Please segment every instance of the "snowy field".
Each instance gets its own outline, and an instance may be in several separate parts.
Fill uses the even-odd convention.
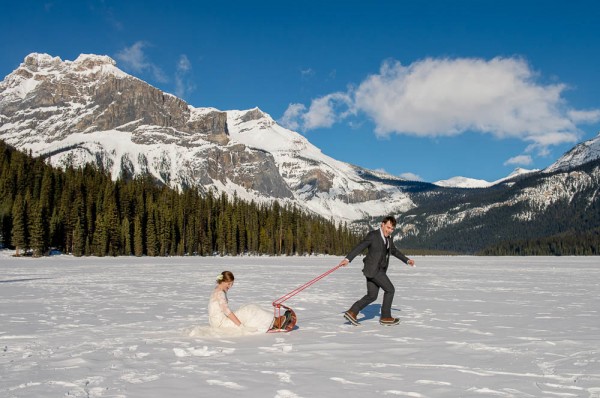
[[[393,259],[389,274],[397,289],[392,314],[403,319],[399,326],[381,326],[378,322],[381,297],[360,315],[362,326],[350,326],[341,316],[366,290],[360,257],[287,301],[298,315],[298,327],[292,332],[239,337],[190,337],[185,330],[208,324],[206,306],[216,275],[224,269],[233,271],[237,279],[229,295],[231,308],[254,302],[270,310],[272,301],[337,265],[340,257],[284,258],[265,257],[201,258],[77,258],[62,256],[41,259],[13,258],[5,251],[0,253],[0,397],[8,397],[323,397],[600,397],[600,261],[598,257],[415,257],[418,266],[413,269]]]

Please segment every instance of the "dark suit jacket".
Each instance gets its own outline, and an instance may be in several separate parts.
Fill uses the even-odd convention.
[[[364,239],[353,249],[350,252],[346,257],[350,262],[367,247],[368,251],[363,261],[364,262],[363,273],[367,278],[373,278],[381,268],[385,273],[388,267],[390,254],[396,257],[405,263],[406,263],[410,260],[396,248],[391,238],[387,238],[389,243],[389,247],[387,249],[379,228],[368,233]]]

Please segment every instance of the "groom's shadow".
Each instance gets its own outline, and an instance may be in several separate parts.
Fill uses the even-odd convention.
[[[375,318],[379,318],[381,315],[381,304],[370,304],[362,310],[359,315],[363,315],[362,317],[358,317],[357,320],[360,322],[367,320],[370,320]],[[397,311],[401,311],[401,309],[397,308],[392,308],[392,310]]]
[[[356,319],[360,322],[367,320],[373,319],[380,316],[381,309],[381,305],[379,304],[370,304],[362,310],[360,314],[364,316],[361,317]]]

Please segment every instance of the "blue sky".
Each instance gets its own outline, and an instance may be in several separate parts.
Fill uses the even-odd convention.
[[[72,61],[81,53],[110,55],[121,69],[183,99],[195,107],[214,107],[222,110],[260,108],[281,123],[303,134],[326,154],[346,162],[408,178],[432,182],[461,175],[491,181],[504,177],[517,167],[545,168],[578,142],[595,137],[600,130],[600,1],[507,0],[499,1],[376,1],[175,1],[49,0],[3,3],[0,21],[2,28],[0,71],[2,78],[14,70],[30,52],[41,52]]]

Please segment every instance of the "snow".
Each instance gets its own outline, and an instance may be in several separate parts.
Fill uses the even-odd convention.
[[[412,269],[394,259],[388,272],[397,289],[392,312],[403,320],[399,326],[382,326],[377,322],[382,296],[360,314],[361,326],[353,327],[343,320],[342,313],[366,291],[359,258],[286,301],[298,314],[298,328],[291,332],[238,337],[224,336],[189,337],[187,330],[208,325],[206,306],[216,275],[227,268],[236,274],[236,282],[229,294],[231,308],[254,302],[268,309],[273,300],[336,266],[340,257],[270,257],[76,258],[64,255],[41,259],[9,257],[10,251],[0,253],[0,396],[21,398],[47,396],[98,397],[310,397],[342,396],[461,397],[600,397],[600,325],[598,321],[600,270],[597,257],[415,257],[418,267]]]
[[[534,169],[530,170],[522,168],[517,168],[511,173],[505,177],[492,182],[489,182],[485,180],[469,178],[469,177],[456,176],[446,180],[441,180],[433,183],[436,185],[442,187],[469,188],[486,188],[511,179],[520,176],[533,173],[539,171],[539,169]]]
[[[493,184],[485,180],[469,178],[467,177],[457,176],[449,179],[434,182],[435,185],[442,187],[472,188],[484,188],[488,187]]]

